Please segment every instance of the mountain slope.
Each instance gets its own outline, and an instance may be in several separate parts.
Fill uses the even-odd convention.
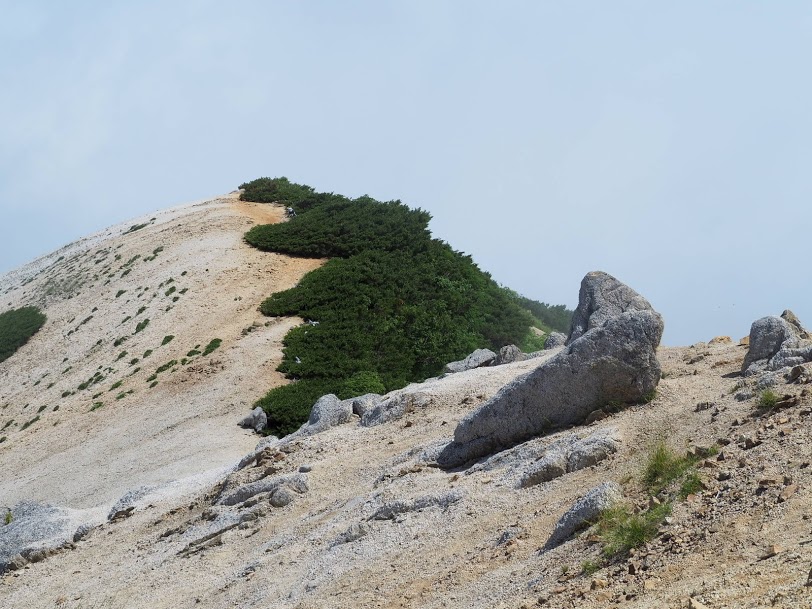
[[[15,308],[29,303],[42,307],[49,319],[43,328],[11,358],[0,364],[0,425],[7,440],[0,445],[0,468],[7,473],[0,480],[0,494],[7,505],[23,499],[42,499],[73,507],[89,507],[115,500],[129,488],[174,480],[229,465],[255,443],[255,436],[238,428],[235,423],[258,396],[284,379],[275,369],[281,359],[281,340],[300,320],[282,317],[268,325],[256,308],[269,293],[290,288],[322,261],[259,252],[242,242],[243,233],[254,224],[280,222],[285,215],[280,207],[240,202],[235,194],[160,212],[81,240],[0,278],[3,305]],[[201,351],[215,337],[224,341],[212,354],[189,356],[187,365],[180,364],[191,350]],[[154,388],[148,380],[158,368],[174,359],[178,364],[159,374]],[[23,424],[39,418],[23,431]],[[167,335],[175,338],[162,346]]]

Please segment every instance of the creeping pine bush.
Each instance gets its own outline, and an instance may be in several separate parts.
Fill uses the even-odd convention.
[[[29,306],[0,313],[0,362],[4,361],[10,357],[32,337],[45,323],[46,317],[37,307]]]
[[[445,363],[462,358],[480,346],[497,349],[509,343],[519,344],[538,321],[510,292],[499,286],[467,256],[454,250],[446,243],[432,238],[428,229],[429,213],[419,209],[413,210],[399,201],[379,202],[367,196],[352,200],[330,193],[315,193],[311,187],[294,184],[283,178],[265,178],[244,184],[243,200],[278,202],[293,207],[298,215],[285,223],[254,227],[244,236],[248,243],[260,249],[293,255],[332,258],[325,265],[305,276],[295,288],[275,294],[261,304],[261,311],[268,316],[296,315],[312,322],[290,330],[284,341],[284,358],[278,369],[295,383],[274,389],[258,402],[268,413],[270,432],[288,434],[305,422],[313,403],[326,392],[348,397],[372,391],[383,393],[438,374]]]

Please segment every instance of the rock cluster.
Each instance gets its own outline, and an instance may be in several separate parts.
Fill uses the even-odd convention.
[[[768,316],[757,320],[752,324],[749,336],[749,349],[745,357],[741,372],[746,376],[750,376],[768,371],[775,371],[812,361],[812,341],[796,316],[791,311],[785,310],[781,317],[775,316]]]

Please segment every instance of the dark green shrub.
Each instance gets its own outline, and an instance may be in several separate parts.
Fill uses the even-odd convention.
[[[165,336],[162,341],[161,346],[164,346],[170,342],[174,339],[174,336],[172,335],[167,335],[169,336]]]
[[[37,307],[29,306],[3,312],[0,316],[0,362],[4,361],[10,357],[32,337],[45,323],[46,317]]]
[[[147,327],[150,322],[148,318],[143,320],[137,324],[135,329],[134,334],[136,334],[142,331]]]
[[[342,389],[337,396],[342,399],[346,399],[370,393],[375,393],[382,394],[386,392],[386,388],[383,383],[378,373],[370,371],[361,371],[351,375],[343,384]]]
[[[260,306],[264,315],[296,315],[313,322],[291,330],[284,340],[284,360],[277,369],[298,382],[272,390],[260,403],[269,414],[269,429],[276,433],[288,433],[305,421],[314,401],[325,392],[347,395],[370,391],[387,392],[440,373],[445,363],[464,357],[477,347],[495,348],[524,341],[530,326],[542,324],[518,302],[518,295],[500,287],[467,256],[452,249],[448,244],[431,238],[428,226],[430,215],[421,209],[413,210],[398,201],[382,203],[368,197],[352,200],[330,193],[316,193],[309,187],[266,178],[245,185],[244,200],[280,202],[295,208],[299,215],[285,223],[254,227],[246,234],[245,241],[261,249],[299,256],[333,257],[324,266],[308,274],[295,288],[273,295]]]
[[[202,356],[204,357],[208,355],[218,348],[222,343],[222,339],[216,338],[210,341],[206,346],[203,351]]]

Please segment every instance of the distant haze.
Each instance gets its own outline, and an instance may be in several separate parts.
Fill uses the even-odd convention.
[[[575,306],[580,278],[589,270],[606,270],[644,294],[666,318],[665,344],[687,344],[725,334],[743,337],[754,319],[790,308],[812,326],[809,250],[812,215],[812,87],[808,76],[812,45],[812,7],[806,3],[726,2],[423,2],[3,2],[0,24],[0,274],[101,228],[154,210],[234,190],[245,179],[283,175],[321,190],[399,200],[432,212],[434,234],[469,254],[498,281],[534,299]]]

